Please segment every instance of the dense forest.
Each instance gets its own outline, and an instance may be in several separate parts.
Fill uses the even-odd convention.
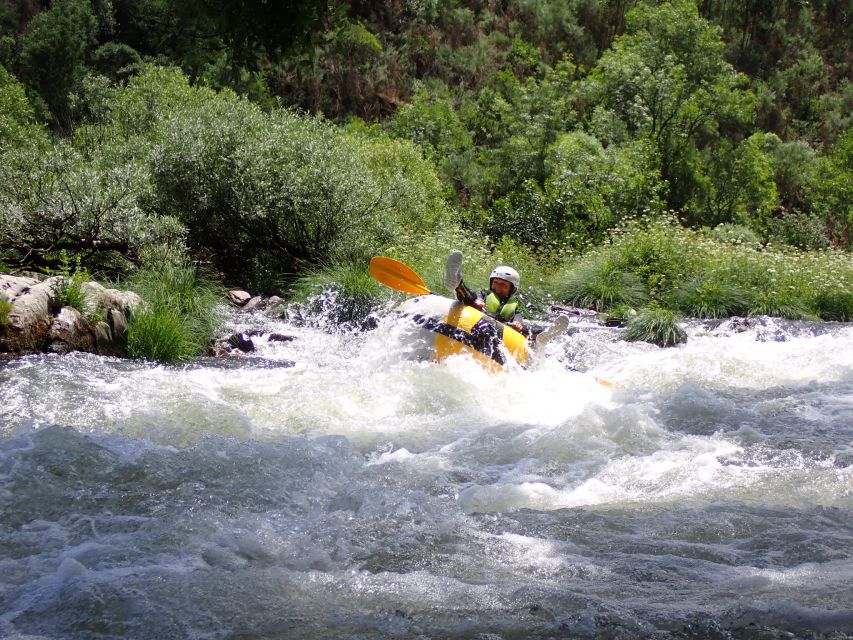
[[[669,0],[382,0],[377,2],[225,0],[0,0],[0,269],[50,271],[64,269],[119,278],[186,256],[219,281],[263,291],[306,292],[317,286],[339,287],[360,311],[381,296],[364,274],[368,256],[378,252],[406,259],[439,283],[442,260],[450,248],[462,248],[473,279],[483,279],[495,260],[512,261],[525,273],[525,302],[535,310],[552,297],[601,309],[663,307],[685,315],[717,316],[752,312],[850,321],[853,313],[851,253],[853,214],[853,3],[848,0]]]

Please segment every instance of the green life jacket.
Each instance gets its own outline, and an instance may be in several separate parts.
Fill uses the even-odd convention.
[[[519,302],[511,296],[506,302],[502,303],[498,296],[491,291],[484,301],[484,305],[486,312],[499,320],[503,322],[511,322],[518,311]]]

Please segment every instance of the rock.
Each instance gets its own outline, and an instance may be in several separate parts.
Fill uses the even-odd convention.
[[[107,353],[112,347],[113,343],[112,332],[108,323],[104,321],[98,321],[94,327],[94,331],[96,343],[99,353]]]
[[[66,353],[72,351],[92,351],[96,343],[93,331],[88,321],[79,311],[71,307],[63,307],[58,314],[50,322],[48,335],[50,342],[50,350],[59,353]]]
[[[82,290],[96,310],[102,310],[106,313],[113,309],[119,310],[125,317],[129,316],[142,302],[140,296],[134,292],[107,288],[96,282],[89,281],[82,284]]]
[[[255,347],[251,339],[240,333],[232,335],[228,340],[228,344],[237,349],[246,353],[254,351]]]
[[[248,311],[263,307],[263,300],[261,296],[254,296],[243,305],[243,310]]]
[[[287,342],[295,340],[295,336],[290,336],[276,333],[272,333],[267,336],[267,342]]]
[[[229,299],[236,305],[242,307],[252,299],[252,296],[248,292],[241,290],[232,290],[228,292]]]
[[[107,312],[107,321],[111,329],[112,341],[125,343],[127,336],[127,322],[124,314],[117,309],[113,308]]]
[[[0,352],[28,352],[50,350],[60,352],[80,350],[122,356],[126,345],[127,325],[126,317],[143,302],[135,292],[107,288],[95,282],[82,283],[82,291],[87,301],[87,309],[103,312],[106,322],[100,322],[93,326],[80,311],[70,307],[58,308],[57,293],[65,278],[58,276],[41,280],[37,278],[0,274],[0,294],[13,305],[8,315],[8,324],[0,328]]]
[[[0,291],[13,306],[8,315],[8,323],[0,334],[0,350],[16,352],[35,351],[42,350],[48,345],[50,328],[56,297],[56,290],[62,279],[58,277],[50,278],[42,281],[32,278],[4,275],[0,275]]]

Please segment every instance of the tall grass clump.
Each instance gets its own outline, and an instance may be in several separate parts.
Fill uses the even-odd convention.
[[[754,299],[743,288],[731,282],[727,275],[720,272],[710,272],[698,275],[676,288],[672,296],[675,308],[688,316],[702,318],[721,318],[746,314]]]
[[[642,310],[628,321],[624,335],[625,339],[629,341],[644,341],[663,347],[673,346],[686,341],[686,333],[678,324],[676,316],[674,312],[656,305],[651,305]]]
[[[584,260],[566,276],[558,290],[558,297],[579,307],[592,308],[603,311],[621,307],[639,307],[648,301],[649,295],[641,276],[623,267],[620,263],[619,256],[609,252],[605,252],[591,255]]]
[[[9,324],[9,315],[12,311],[13,307],[12,303],[5,298],[0,295],[0,326],[5,326]]]
[[[196,267],[184,261],[167,260],[161,264],[137,273],[128,286],[142,297],[143,303],[129,318],[127,351],[129,356],[163,362],[179,362],[204,354],[222,319],[219,305],[222,299],[222,292],[218,286],[200,274]]]

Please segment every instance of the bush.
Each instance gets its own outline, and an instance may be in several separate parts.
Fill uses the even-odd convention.
[[[130,356],[164,362],[174,362],[183,361],[204,354],[222,319],[219,305],[223,298],[221,289],[187,262],[167,260],[137,273],[126,285],[140,295],[143,302],[129,318],[127,351]]]
[[[628,320],[624,336],[627,341],[644,341],[663,347],[673,346],[686,341],[686,333],[677,323],[677,318],[672,311],[656,306],[650,306],[643,309],[635,316]]]
[[[85,316],[89,316],[93,310],[83,287],[84,283],[90,280],[87,269],[81,266],[81,260],[79,254],[75,257],[73,271],[71,267],[71,260],[67,251],[60,250],[60,274],[63,279],[56,293],[56,303],[61,307],[71,307],[80,312]]]
[[[60,268],[57,249],[64,248],[78,256],[90,271],[123,271],[139,260],[141,255],[155,245],[180,245],[184,230],[174,219],[145,213],[138,200],[148,187],[148,174],[143,166],[132,162],[117,165],[105,164],[100,158],[88,159],[65,143],[59,143],[45,155],[35,148],[8,152],[0,166],[0,245],[3,259],[13,265]]]
[[[378,140],[336,128],[321,119],[301,116],[288,111],[266,114],[253,104],[224,91],[204,98],[188,100],[189,108],[175,107],[158,123],[153,160],[154,197],[149,205],[155,210],[175,216],[187,227],[191,248],[212,262],[225,278],[257,290],[281,289],[296,273],[339,260],[366,259],[375,248],[390,243],[406,224],[416,229],[431,226],[448,215],[436,175],[411,143]]]

